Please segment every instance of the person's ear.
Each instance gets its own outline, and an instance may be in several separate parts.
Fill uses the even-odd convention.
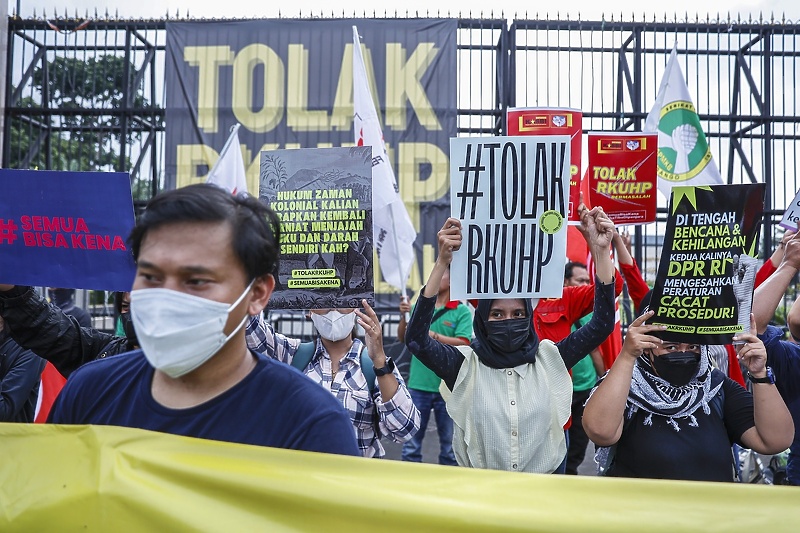
[[[248,314],[252,316],[259,314],[267,305],[275,287],[275,278],[270,274],[266,274],[254,280],[251,290],[252,297],[248,305]]]

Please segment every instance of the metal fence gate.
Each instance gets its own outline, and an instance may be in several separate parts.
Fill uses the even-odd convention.
[[[770,255],[776,238],[776,222],[798,188],[798,152],[800,133],[798,86],[800,82],[800,24],[773,21],[705,20],[621,21],[459,19],[458,24],[458,136],[504,134],[504,114],[508,107],[542,106],[578,108],[584,112],[584,131],[640,130],[653,103],[671,48],[677,42],[678,58],[719,168],[728,183],[763,182],[767,183],[766,214],[763,225],[762,257]],[[136,205],[140,206],[163,186],[164,86],[166,20],[59,19],[55,20],[10,18],[3,156],[3,167],[86,170],[130,171]],[[635,255],[647,279],[653,280],[660,251],[661,224],[635,228]],[[665,205],[660,206],[661,222],[665,220]]]

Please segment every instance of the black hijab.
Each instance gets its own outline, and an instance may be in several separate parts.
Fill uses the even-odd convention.
[[[475,337],[471,345],[481,362],[487,366],[497,369],[506,368],[512,368],[523,364],[534,363],[538,351],[539,341],[534,329],[532,320],[533,310],[530,299],[521,299],[525,306],[529,331],[528,335],[521,347],[512,352],[500,352],[489,341],[488,331],[486,326],[491,308],[495,300],[480,300],[474,316],[473,326]]]

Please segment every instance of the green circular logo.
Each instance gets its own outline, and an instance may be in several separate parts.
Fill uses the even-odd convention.
[[[548,234],[553,234],[560,230],[563,224],[563,217],[560,212],[553,210],[549,210],[542,213],[539,219],[539,226],[542,231]]]
[[[702,172],[710,162],[712,157],[710,149],[693,104],[688,101],[677,101],[664,106],[661,111],[659,126],[658,175],[671,182],[682,182],[692,179]]]

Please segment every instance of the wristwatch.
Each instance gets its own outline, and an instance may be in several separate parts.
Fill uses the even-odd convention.
[[[374,372],[376,376],[381,376],[392,373],[395,368],[395,364],[391,357],[386,356],[385,365],[383,368],[374,368]]]
[[[748,377],[751,382],[754,383],[770,384],[775,385],[775,377],[771,367],[767,366],[766,369],[766,377],[760,378],[754,377],[748,370]]]

